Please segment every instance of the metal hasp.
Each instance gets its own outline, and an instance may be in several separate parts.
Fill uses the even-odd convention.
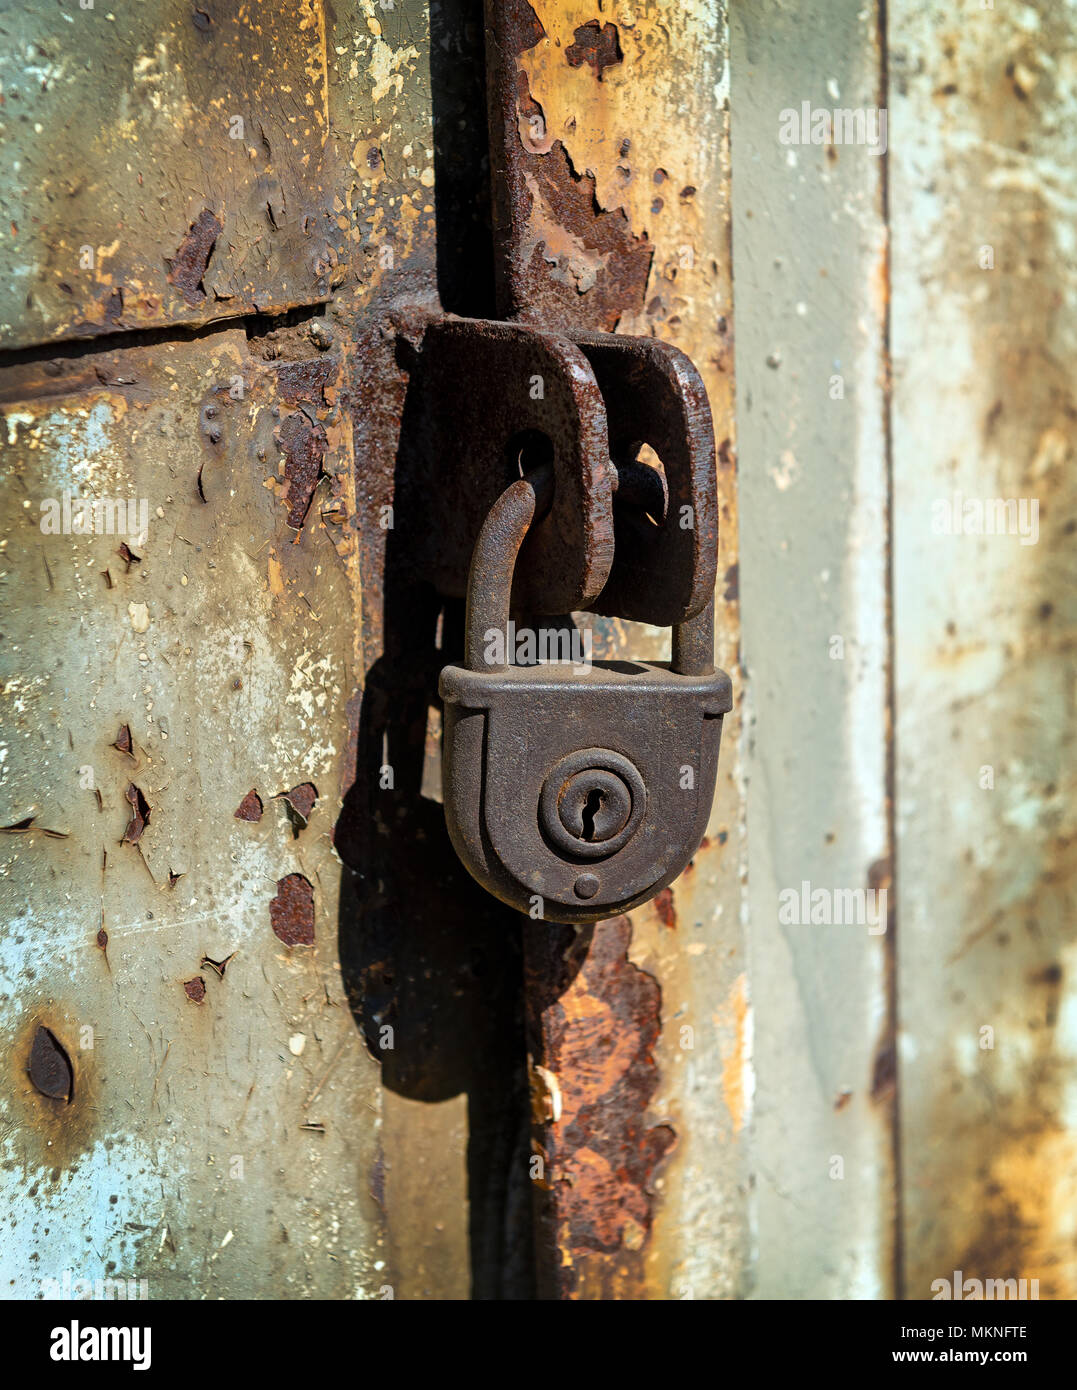
[[[469,555],[466,663],[444,667],[440,680],[444,714],[443,792],[449,836],[469,872],[500,900],[528,914],[563,923],[594,923],[647,901],[681,872],[702,840],[715,788],[722,717],[731,707],[731,680],[713,667],[713,597],[718,560],[714,431],[703,381],[684,353],[657,339],[613,335],[628,283],[646,279],[650,252],[637,247],[627,259],[599,245],[603,290],[584,297],[551,274],[538,205],[571,227],[574,204],[542,185],[546,161],[525,149],[518,132],[526,101],[515,59],[542,34],[528,5],[486,0],[487,63],[495,260],[499,310],[511,323],[442,319],[426,329],[413,375],[419,405],[409,474],[428,496],[460,498],[455,515],[413,546],[421,570],[443,593],[460,594],[464,555]],[[561,614],[584,610],[674,628],[670,664],[623,661],[519,667],[485,660],[486,635],[500,630],[507,646],[510,614]],[[646,444],[659,462],[654,467],[640,457]]]
[[[441,672],[440,693],[445,704],[443,792],[450,839],[470,873],[501,900],[529,915],[565,923],[593,922],[623,912],[649,899],[682,871],[702,839],[714,792],[722,717],[732,706],[730,678],[713,667],[713,596],[696,615],[675,627],[671,663],[613,661],[578,667],[568,663],[516,667],[486,654],[500,655],[492,634],[507,634],[515,560],[535,516],[551,503],[553,471],[547,466],[509,486],[489,514],[476,545],[468,589],[466,666],[449,665]]]
[[[396,504],[401,544],[415,573],[449,598],[465,596],[472,553],[486,515],[506,487],[536,465],[549,463],[555,480],[552,501],[527,534],[513,588],[514,607],[543,615],[587,610],[668,627],[697,614],[714,592],[717,556],[717,512],[713,429],[705,389],[695,366],[677,347],[654,339],[601,333],[564,334],[528,324],[416,314],[412,327],[408,398],[400,441]],[[643,444],[661,460],[661,470],[637,461]]]

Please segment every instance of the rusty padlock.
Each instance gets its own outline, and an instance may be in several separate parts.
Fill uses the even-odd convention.
[[[465,665],[446,665],[439,678],[444,711],[443,793],[447,825],[454,847],[472,876],[503,902],[536,918],[567,923],[596,921],[641,905],[674,879],[693,856],[704,834],[715,787],[722,719],[732,706],[730,678],[713,666],[713,596],[699,614],[673,628],[672,661],[665,663],[621,660],[520,666],[501,650],[509,633],[510,598],[516,557],[531,522],[548,500],[553,476],[546,467],[510,485],[491,509],[476,545],[469,576]]]

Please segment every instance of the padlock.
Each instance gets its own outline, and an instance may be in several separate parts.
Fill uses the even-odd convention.
[[[446,820],[453,846],[472,876],[502,901],[534,918],[566,923],[593,922],[636,907],[655,895],[684,869],[701,842],[713,800],[723,715],[732,708],[731,679],[713,666],[713,596],[699,614],[674,628],[670,663],[625,660],[514,665],[507,650],[512,580],[517,554],[533,518],[548,499],[553,475],[545,467],[509,486],[490,511],[476,545],[469,574],[465,664],[444,666],[438,683],[444,706],[442,781]]]

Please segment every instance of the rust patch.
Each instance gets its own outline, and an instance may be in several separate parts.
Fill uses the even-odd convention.
[[[120,326],[124,308],[124,299],[122,289],[115,286],[102,303],[102,311],[105,319],[113,326]]]
[[[78,1162],[79,1156],[91,1149],[99,1136],[102,1113],[98,1084],[92,1066],[93,1052],[79,1053],[77,1069],[75,1051],[69,1051],[64,1038],[77,1034],[85,1010],[72,1009],[62,998],[49,999],[48,1012],[28,1016],[0,1051],[0,1065],[7,1067],[10,1080],[5,1096],[6,1120],[18,1126],[20,1144],[10,1157],[28,1173],[42,1167],[51,1172],[53,1181]],[[66,1055],[71,1069],[67,1095],[47,1096],[40,1089],[31,1072],[31,1061],[38,1032],[43,1028]]]
[[[271,926],[276,936],[287,946],[304,945],[313,945],[315,937],[313,887],[304,875],[292,873],[279,880],[277,886],[277,894],[269,904]]]
[[[312,421],[300,410],[288,416],[277,431],[277,441],[286,458],[285,469],[285,495],[288,506],[287,525],[296,530],[301,530],[307,515],[314,492],[322,473],[322,463],[328,447],[327,435],[321,424]]]
[[[876,1053],[874,1061],[872,1082],[870,1094],[873,1103],[892,1099],[895,1093],[897,1070],[896,1046],[889,1042]]]
[[[675,931],[677,924],[677,919],[672,888],[668,886],[659,892],[653,900],[654,910],[665,927]]]
[[[200,304],[207,298],[202,281],[217,239],[222,230],[222,224],[210,209],[204,209],[190,228],[170,262],[167,277],[168,281],[179,289],[187,303],[192,306]]]
[[[609,21],[603,27],[596,18],[575,29],[574,33],[575,41],[565,49],[565,57],[570,66],[579,67],[586,63],[591,67],[596,78],[602,81],[602,73],[607,68],[621,63],[623,59],[617,26]]]
[[[887,1011],[880,1040],[874,1056],[870,1095],[872,1103],[893,1106],[897,1104],[897,1075],[898,1063],[896,1034],[897,984],[894,935],[896,908],[891,856],[887,855],[869,865],[867,874],[868,888],[877,893],[886,893],[886,930],[883,942]]]
[[[650,1124],[646,1111],[659,1082],[653,1052],[659,1033],[661,994],[658,982],[627,959],[632,927],[628,918],[621,916],[588,929],[555,928],[543,923],[525,931],[529,1051],[534,1075],[541,1077],[543,1102],[538,1108],[532,1139],[544,1171],[535,1185],[539,1296],[558,1298],[633,1298],[644,1293],[644,1252],[652,1227],[655,1177],[660,1164],[676,1141],[671,1126]]]
[[[142,792],[135,784],[131,783],[127,788],[125,796],[132,808],[131,816],[122,838],[122,843],[137,844],[150,820],[151,811]]]
[[[305,360],[281,362],[274,370],[278,393],[285,403],[294,407],[304,403],[321,406],[326,405],[325,389],[336,381],[340,360],[336,357],[322,357]]]
[[[318,798],[318,792],[315,784],[307,782],[299,785],[289,791],[278,794],[278,799],[283,800],[292,829],[294,838],[298,838],[301,831],[305,829]]]
[[[1058,1239],[1073,1211],[1077,1182],[1077,1140],[1050,1118],[1015,1126],[1010,1119],[996,1115],[997,1136],[987,1152],[981,1143],[975,1178],[969,1185],[971,1201],[961,1201],[955,1214],[966,1221],[953,1221],[944,1233],[947,1241],[943,1262],[920,1274],[907,1296],[928,1298],[932,1275],[958,1268],[969,1278],[1038,1279],[1040,1299],[1073,1299],[1075,1269],[1071,1243]]]
[[[264,809],[262,801],[256,789],[252,788],[243,799],[234,813],[234,817],[249,822],[258,822],[262,817]]]
[[[183,987],[187,998],[197,1004],[202,1004],[206,996],[206,989],[204,977],[197,976],[184,982]]]
[[[304,821],[308,820],[318,797],[317,787],[312,783],[308,782],[299,785],[286,792],[280,794],[280,798],[286,801]]]
[[[595,177],[577,173],[562,140],[549,140],[544,113],[531,94],[527,74],[520,69],[520,58],[546,35],[529,4],[517,3],[494,9],[488,35],[487,59],[491,80],[490,124],[499,310],[503,317],[520,317],[553,328],[613,330],[625,313],[642,311],[653,250],[645,235],[634,236],[624,209],[605,210],[597,202]],[[576,30],[577,42],[565,51],[571,62],[594,62],[597,76],[621,55],[616,28],[593,21]]]
[[[505,15],[505,33],[513,55],[518,56],[534,46],[546,37],[546,31],[528,0],[506,0],[502,8]]]
[[[625,313],[643,308],[653,252],[646,236],[634,237],[623,209],[605,210],[597,202],[595,176],[577,173],[561,140],[556,140],[547,154],[524,156],[528,228],[521,234],[520,271],[525,287],[527,317],[551,326],[589,327],[611,332]]]
[[[68,1053],[51,1030],[43,1026],[38,1026],[34,1034],[27,1070],[33,1085],[43,1096],[68,1103],[73,1100],[74,1090],[73,1068]]]

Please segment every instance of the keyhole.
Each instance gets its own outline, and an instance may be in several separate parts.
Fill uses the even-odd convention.
[[[619,850],[637,829],[646,807],[646,790],[638,770],[624,758],[609,749],[582,749],[566,757],[551,770],[544,783],[539,806],[539,823],[553,845],[569,855],[584,859],[608,858]]]
[[[592,789],[588,794],[582,811],[583,833],[582,839],[587,842],[593,842],[595,838],[595,817],[600,811],[605,800],[605,794],[597,789]]]

